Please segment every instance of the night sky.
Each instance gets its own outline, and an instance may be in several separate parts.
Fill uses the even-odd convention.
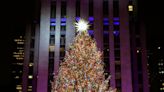
[[[1,32],[3,32],[3,34],[1,33],[1,51],[2,56],[1,54],[0,74],[1,72],[0,81],[0,88],[4,88],[3,89],[11,87],[12,88],[10,68],[11,66],[11,61],[13,45],[12,43],[14,35],[20,33],[22,28],[23,28],[26,21],[31,19],[33,13],[33,9],[34,3],[33,5],[34,0],[6,0],[3,4],[6,6],[1,6],[2,8],[1,7],[3,13],[0,14],[3,16],[0,22],[4,24],[3,25],[1,29]],[[147,34],[147,47],[150,49],[155,46],[162,45],[164,44],[164,40],[162,40],[164,28],[164,16],[162,13],[162,8],[164,8],[161,2],[163,0],[140,0],[139,5],[139,12],[141,13],[140,17],[144,17],[142,18],[145,19],[145,22]],[[9,91],[4,91],[7,92]]]

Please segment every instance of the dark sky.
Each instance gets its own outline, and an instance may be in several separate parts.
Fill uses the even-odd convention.
[[[11,61],[13,45],[13,40],[14,34],[18,34],[17,30],[18,31],[20,31],[20,30],[23,26],[25,22],[31,18],[32,14],[32,7],[33,5],[29,2],[32,2],[32,0],[3,0],[3,2],[1,2],[1,36],[0,35],[1,39],[0,38],[1,42],[1,57],[0,62],[1,60],[0,67],[0,88],[1,90],[5,90],[5,92],[16,92],[14,91],[13,91],[14,87],[12,83],[11,72]]]
[[[1,37],[2,42],[1,46],[3,57],[2,56],[1,61],[0,68],[1,66],[0,73],[2,74],[0,77],[0,87],[6,88],[7,87],[12,86],[11,81],[10,67],[11,63],[10,59],[12,55],[12,38],[14,33],[23,27],[24,23],[28,20],[30,20],[33,12],[33,1],[35,0],[3,0],[6,1],[2,4],[6,6],[1,6],[2,11],[1,15],[3,16],[1,22],[2,24],[3,22],[3,30],[0,31],[5,33]],[[147,34],[147,40],[148,44],[147,47],[151,47],[157,44],[163,44],[164,42],[162,40],[164,28],[164,16],[162,13],[162,9],[164,8],[161,2],[163,0],[138,0],[140,1],[139,6],[139,10],[141,13],[141,15],[139,16],[143,17],[144,20],[145,18],[145,22]]]
[[[162,14],[163,12],[164,5],[162,5],[162,0],[143,0],[145,5],[142,5],[141,9],[139,9],[143,11],[143,15],[145,19],[145,23],[147,34],[147,42],[148,42],[147,46],[149,47],[154,46],[158,44],[159,44],[163,45],[164,41],[164,40],[161,39],[163,39],[164,23],[164,14]],[[143,10],[142,8],[143,6]]]

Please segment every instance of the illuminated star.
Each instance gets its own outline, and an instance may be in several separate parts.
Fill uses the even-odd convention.
[[[75,26],[78,32],[80,32],[87,31],[89,27],[88,22],[82,19],[80,20],[76,23],[75,22]]]

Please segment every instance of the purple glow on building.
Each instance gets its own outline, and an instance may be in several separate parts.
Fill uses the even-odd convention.
[[[61,23],[61,26],[66,26],[66,23]]]
[[[102,19],[105,21],[109,21],[109,19],[107,18]]]
[[[119,17],[114,17],[113,20],[115,21],[119,21]]]
[[[50,25],[52,26],[56,26],[56,23],[51,23]],[[66,26],[66,23],[61,23],[61,26]]]
[[[76,17],[76,21],[79,21],[80,19],[80,17]]]
[[[55,18],[51,18],[50,21],[51,22],[56,22],[56,19]]]
[[[119,35],[119,31],[113,31],[114,36],[118,36]]]
[[[113,22],[114,25],[120,25],[120,22]]]
[[[105,22],[102,24],[106,25],[109,25],[109,22]]]
[[[89,35],[93,35],[94,33],[94,31],[92,30],[88,30]]]
[[[61,18],[61,22],[66,22],[67,19],[65,18]]]
[[[110,34],[109,33],[108,31],[107,31],[105,31],[103,32],[105,36]]]
[[[90,21],[94,21],[94,18],[93,17],[89,17],[88,20]]]
[[[52,23],[49,25],[53,26],[56,26],[56,23]]]

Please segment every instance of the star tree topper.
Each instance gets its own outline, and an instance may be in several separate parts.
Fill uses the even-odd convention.
[[[88,22],[83,19],[80,19],[79,21],[75,23],[75,26],[77,30],[77,32],[81,32],[80,33],[84,31],[87,31],[89,27],[89,26]]]

